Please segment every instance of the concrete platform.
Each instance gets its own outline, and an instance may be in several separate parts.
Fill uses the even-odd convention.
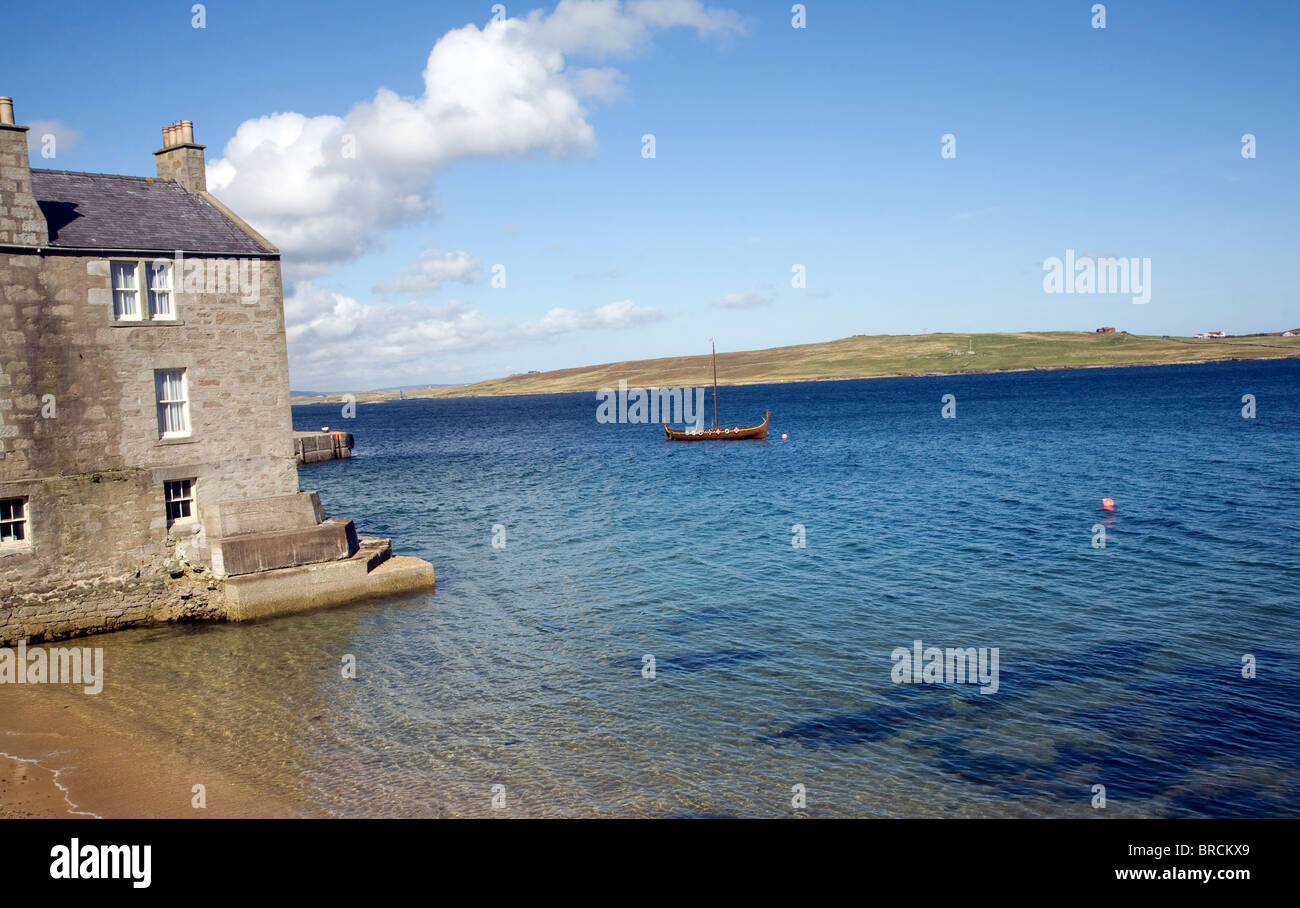
[[[376,596],[408,593],[431,590],[435,585],[434,567],[427,561],[409,556],[392,556],[389,540],[362,536],[357,552],[347,559],[273,570],[228,578],[225,590],[226,618],[234,622],[288,614],[349,603]]]
[[[301,465],[336,459],[349,459],[355,442],[352,433],[333,431],[308,432],[294,431],[293,436],[296,462]]]

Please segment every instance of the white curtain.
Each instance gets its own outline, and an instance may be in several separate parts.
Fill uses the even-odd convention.
[[[188,433],[183,370],[168,370],[155,373],[159,418],[159,427],[162,435]]]
[[[147,276],[149,288],[150,317],[168,317],[172,316],[171,293],[172,286],[171,275],[171,264],[166,262],[155,262],[147,266]]]

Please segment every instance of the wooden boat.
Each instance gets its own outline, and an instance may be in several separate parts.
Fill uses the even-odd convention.
[[[769,426],[770,411],[766,411],[762,423],[753,426],[741,427],[718,427],[717,371],[716,366],[716,348],[711,337],[711,344],[713,360],[714,412],[713,428],[709,429],[694,429],[676,430],[669,428],[667,424],[662,425],[668,441],[742,440],[766,438]]]
[[[700,429],[674,430],[664,424],[664,429],[667,439],[671,441],[737,440],[752,439],[762,439],[766,437],[769,427],[770,411],[767,411],[761,424],[747,427]]]

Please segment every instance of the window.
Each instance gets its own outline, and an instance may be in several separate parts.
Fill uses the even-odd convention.
[[[166,259],[157,259],[149,262],[129,261],[110,261],[114,321],[119,322],[176,321],[176,305],[172,262]]]
[[[194,498],[193,487],[194,479],[184,479],[165,482],[165,495],[168,526],[176,521],[194,516],[193,512]]]
[[[27,538],[26,500],[21,497],[11,499],[0,499],[0,545],[24,542]]]
[[[140,320],[140,314],[136,262],[112,262],[111,269],[114,310],[114,318],[118,320]]]
[[[155,379],[159,437],[164,438],[184,437],[190,434],[187,391],[186,370],[155,370]]]
[[[171,319],[175,317],[172,302],[172,264],[164,260],[159,260],[145,264],[145,277],[148,293],[149,315],[150,319]]]

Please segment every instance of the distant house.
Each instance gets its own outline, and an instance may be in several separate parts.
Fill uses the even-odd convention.
[[[1201,332],[1196,334],[1196,337],[1204,339],[1209,338],[1223,338],[1229,335],[1223,331],[1212,331],[1210,332]]]
[[[1109,334],[1116,333],[1116,328],[1107,326],[1098,328],[1095,333],[1100,334]]]
[[[1298,328],[1283,332],[1282,336],[1287,337],[1300,336],[1300,328]]]

